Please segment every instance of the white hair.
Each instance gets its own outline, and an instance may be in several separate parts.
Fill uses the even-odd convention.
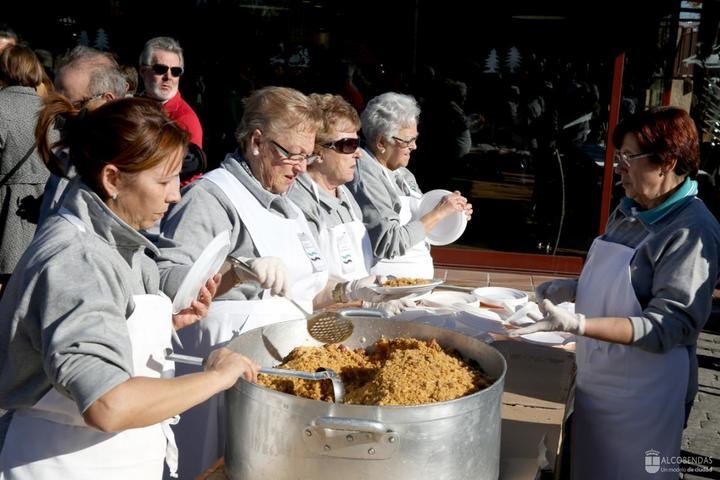
[[[178,41],[170,37],[156,37],[147,41],[144,46],[139,59],[139,63],[141,66],[146,65],[151,65],[153,53],[157,50],[162,50],[177,54],[179,58],[180,66],[184,68],[184,63],[183,50]]]
[[[392,92],[388,92],[375,97],[369,101],[361,116],[363,134],[368,145],[373,145],[382,137],[389,141],[401,128],[418,124],[420,109],[413,96]]]

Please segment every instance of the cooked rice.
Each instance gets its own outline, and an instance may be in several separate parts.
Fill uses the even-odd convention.
[[[457,354],[445,352],[434,339],[426,341],[409,338],[399,338],[391,340],[382,338],[369,348],[369,354],[363,349],[351,350],[339,344],[328,344],[321,347],[297,347],[285,358],[279,368],[283,368],[313,372],[320,368],[330,368],[340,375],[345,385],[345,403],[368,405],[414,405],[447,401],[474,393],[492,384],[494,380],[483,373],[479,368],[464,361]],[[257,383],[282,392],[313,399],[333,402],[332,385],[329,380],[317,381],[261,375]]]

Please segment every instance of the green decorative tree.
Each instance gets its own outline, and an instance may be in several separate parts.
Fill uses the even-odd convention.
[[[485,61],[485,68],[484,73],[498,73],[499,61],[497,50],[493,48],[490,51]]]
[[[103,28],[99,28],[96,35],[95,40],[94,47],[98,50],[105,51],[109,51],[109,39],[107,34]]]
[[[506,58],[506,66],[508,71],[513,73],[520,68],[522,61],[522,57],[518,49],[514,46],[508,50]]]

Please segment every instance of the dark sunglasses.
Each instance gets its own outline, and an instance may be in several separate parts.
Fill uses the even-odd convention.
[[[357,149],[359,145],[359,138],[344,138],[333,142],[322,144],[320,144],[321,147],[332,149],[340,153],[346,154],[350,154],[354,153]]]
[[[169,69],[171,74],[175,78],[182,76],[183,72],[183,68],[179,66],[171,67],[167,65],[161,64],[154,64],[150,67],[156,75],[162,75],[166,74]]]

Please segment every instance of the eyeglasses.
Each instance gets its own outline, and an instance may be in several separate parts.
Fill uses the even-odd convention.
[[[617,151],[613,155],[613,166],[618,167],[622,163],[626,168],[630,168],[631,162],[637,159],[651,157],[654,153],[647,153],[629,154]]]
[[[409,139],[405,139],[394,136],[391,137],[391,138],[402,145],[404,147],[408,147],[412,144],[416,144],[416,142],[418,138],[418,136],[413,137]]]
[[[171,75],[176,78],[181,77],[184,71],[182,67],[178,66],[170,67],[164,64],[154,64],[150,67],[156,75],[164,75],[170,70]]]
[[[287,163],[293,165],[297,165],[303,162],[307,162],[307,164],[312,164],[318,157],[318,155],[312,153],[310,154],[292,153],[273,140],[269,140],[275,147],[278,152],[283,158],[284,163]]]
[[[332,142],[321,144],[319,145],[322,147],[335,150],[339,153],[346,154],[351,154],[356,152],[359,145],[359,138],[343,138]]]

